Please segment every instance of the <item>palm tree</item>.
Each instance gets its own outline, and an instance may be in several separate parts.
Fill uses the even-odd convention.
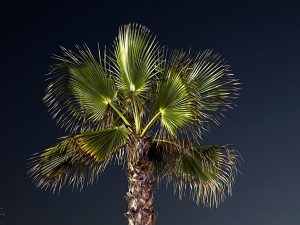
[[[238,153],[229,146],[223,145],[202,146],[200,142],[203,132],[209,128],[209,122],[218,123],[220,112],[232,107],[232,100],[238,96],[238,82],[231,73],[230,66],[217,54],[210,50],[203,51],[193,58],[191,53],[180,51],[168,51],[160,47],[156,39],[146,27],[136,24],[130,24],[120,28],[111,51],[101,53],[99,47],[96,55],[85,45],[76,47],[76,52],[63,48],[62,56],[54,55],[55,62],[50,68],[50,80],[44,100],[54,118],[69,132],[59,143],[35,155],[31,161],[29,173],[38,187],[48,189],[59,190],[66,184],[80,189],[85,185],[92,184],[109,163],[116,160],[121,164],[126,165],[128,178],[128,191],[126,196],[128,207],[127,217],[130,225],[155,225],[155,215],[153,194],[155,183],[164,179],[167,183],[172,182],[180,198],[186,189],[190,190],[195,201],[211,207],[218,206],[231,192],[237,170]]]

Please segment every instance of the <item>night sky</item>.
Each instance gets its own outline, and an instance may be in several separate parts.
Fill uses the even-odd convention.
[[[93,3],[87,1],[66,3],[49,1],[45,3],[1,3],[1,62],[1,131],[0,164],[0,207],[6,212],[6,216],[0,218],[4,225],[119,225],[128,223],[123,214],[128,207],[124,197],[127,187],[125,171],[116,165],[109,166],[100,178],[97,184],[86,188],[80,192],[65,187],[59,195],[36,188],[26,174],[27,159],[34,153],[42,150],[56,143],[57,138],[65,134],[51,117],[42,101],[46,85],[44,81],[49,65],[53,60],[49,57],[55,53],[60,53],[59,45],[72,49],[77,44],[87,43],[90,48],[97,49],[97,44],[110,47],[117,33],[119,26],[131,22],[143,23],[156,34],[160,44],[173,49],[191,49],[195,52],[209,48],[223,55],[232,66],[233,71],[242,83],[242,90],[235,109],[226,112],[221,126],[214,126],[210,133],[204,135],[203,144],[233,144],[244,158],[240,168],[242,175],[238,175],[232,198],[227,199],[218,209],[209,209],[189,201],[189,194],[182,200],[173,195],[173,189],[162,184],[155,193],[156,207],[158,214],[157,225],[300,225],[300,219],[300,139],[299,135],[300,115],[300,1],[269,2],[221,1],[141,1],[137,2],[117,1],[98,1]]]

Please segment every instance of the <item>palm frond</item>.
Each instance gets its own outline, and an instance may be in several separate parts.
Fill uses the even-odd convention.
[[[92,184],[97,177],[99,173],[103,171],[106,166],[114,156],[119,160],[122,160],[124,156],[125,145],[128,140],[130,133],[124,126],[120,126],[104,130],[85,133],[66,138],[56,145],[47,149],[40,153],[35,154],[30,163],[30,168],[29,173],[38,187],[43,188],[48,188],[53,189],[53,191],[62,187],[67,184],[77,188],[82,188],[84,184]]]
[[[169,60],[165,63],[163,72],[159,75],[160,79],[157,85],[157,88],[153,103],[155,113],[160,112],[161,116],[161,125],[165,127],[171,135],[178,135],[177,130],[180,128],[182,131],[189,124],[191,124],[195,118],[193,114],[193,104],[191,96],[189,95],[188,88],[182,78],[182,74],[189,70],[189,65],[187,61],[183,61],[183,54],[174,51]]]
[[[232,107],[232,100],[238,97],[239,84],[238,81],[234,76],[231,71],[230,67],[219,54],[215,53],[211,50],[206,50],[201,53],[199,53],[195,60],[192,61],[191,68],[192,68],[190,72],[186,74],[185,80],[186,80],[189,88],[189,92],[192,94],[195,101],[195,105],[197,114],[200,121],[198,122],[202,123],[206,120],[210,120],[218,123],[218,116],[214,113],[222,111]]]
[[[61,125],[67,129],[75,131],[82,123],[99,125],[101,121],[104,117],[108,107],[109,103],[115,100],[117,95],[117,92],[109,71],[106,67],[106,57],[104,53],[104,59],[101,59],[99,54],[99,59],[96,59],[89,48],[85,44],[83,48],[77,46],[78,53],[62,48],[64,56],[55,56],[57,62],[51,66],[51,70],[50,73],[52,82],[48,86],[44,100],[53,116]],[[108,119],[112,118],[108,115]]]
[[[136,97],[145,96],[150,87],[151,83],[151,78],[158,72],[159,60],[159,51],[158,44],[155,38],[146,27],[136,24],[128,24],[128,25],[121,27],[119,31],[119,34],[115,42],[114,50],[114,58],[112,59],[114,66],[115,72],[117,76],[118,82],[119,87],[128,94],[133,93]]]
[[[178,192],[180,197],[189,189],[193,198],[197,204],[200,202],[207,206],[216,207],[225,200],[226,196],[231,194],[237,172],[238,155],[236,151],[225,146],[219,145],[209,146],[193,147],[187,148],[169,143],[156,143],[156,145],[152,147],[150,155],[153,162],[158,180],[166,177],[168,182],[172,181],[174,185],[174,189]]]

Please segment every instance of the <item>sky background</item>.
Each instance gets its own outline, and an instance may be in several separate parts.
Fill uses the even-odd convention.
[[[25,2],[1,3],[0,37],[1,117],[0,178],[0,205],[8,215],[0,219],[6,225],[119,225],[128,223],[122,213],[126,212],[127,204],[124,197],[127,187],[125,172],[118,166],[108,166],[96,185],[86,188],[81,192],[66,188],[59,195],[36,188],[26,174],[27,159],[34,153],[44,149],[56,143],[57,138],[66,134],[51,117],[42,101],[45,87],[45,76],[52,61],[50,55],[59,52],[60,45],[73,49],[75,44],[87,43],[92,49],[97,49],[97,42],[102,49],[105,45],[110,47],[117,33],[119,26],[131,22],[139,22],[150,28],[156,35],[161,44],[173,49],[192,49],[196,52],[207,48],[213,49],[223,55],[232,66],[233,71],[242,82],[242,90],[235,109],[227,112],[221,126],[216,126],[204,136],[203,144],[233,144],[245,159],[240,168],[243,175],[239,175],[231,198],[227,199],[218,209],[211,209],[196,205],[187,197],[180,201],[171,188],[166,189],[163,183],[155,193],[156,208],[158,215],[157,225],[255,225],[300,225],[300,164],[300,139],[299,135],[300,115],[300,1],[260,1],[161,1],[99,1],[92,2],[84,1],[35,3]]]

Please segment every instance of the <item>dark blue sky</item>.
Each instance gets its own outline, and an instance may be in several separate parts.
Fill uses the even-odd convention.
[[[76,44],[86,43],[92,48],[96,48],[98,41],[100,46],[111,46],[119,26],[129,22],[138,22],[147,26],[156,34],[161,44],[173,48],[198,51],[207,48],[211,48],[222,54],[232,66],[233,71],[242,82],[241,98],[237,101],[237,108],[227,112],[222,124],[204,136],[204,143],[215,144],[225,143],[234,144],[244,158],[241,168],[243,175],[238,176],[232,198],[228,199],[217,209],[198,207],[187,197],[181,201],[173,194],[173,190],[162,185],[155,195],[158,214],[157,225],[255,225],[300,225],[300,196],[299,192],[300,180],[300,139],[299,135],[300,115],[300,1],[269,2],[239,1],[141,1],[137,2],[117,1],[107,1],[103,2],[98,0],[93,3],[88,1],[64,3],[63,1],[56,3],[9,3],[1,6],[1,127],[0,168],[0,205],[6,212],[7,216],[2,219],[4,225],[110,225],[127,224],[123,215],[127,206],[124,197],[127,187],[125,172],[116,166],[108,167],[99,180],[98,184],[85,189],[81,192],[73,191],[69,188],[63,190],[59,196],[36,188],[26,174],[27,159],[35,152],[39,151],[55,143],[57,138],[65,134],[52,119],[41,99],[46,85],[44,81],[51,55],[59,52],[59,44],[71,49]]]

